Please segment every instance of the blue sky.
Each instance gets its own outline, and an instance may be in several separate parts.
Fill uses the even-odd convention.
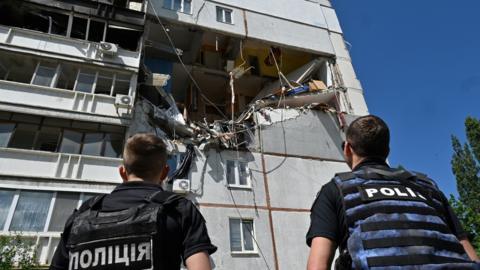
[[[394,166],[400,164],[412,170],[421,171],[434,178],[446,194],[457,194],[455,181],[450,164],[452,153],[450,137],[453,133],[465,142],[464,120],[468,115],[480,118],[480,36],[478,29],[480,22],[480,1],[413,0],[403,1],[369,0],[362,1],[342,0],[333,0],[346,39],[352,46],[350,50],[357,76],[362,83],[370,113],[380,116],[389,124],[391,131],[391,148],[390,163]]]

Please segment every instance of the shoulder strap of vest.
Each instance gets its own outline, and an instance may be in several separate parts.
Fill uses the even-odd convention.
[[[182,198],[182,197],[176,194],[172,194],[172,193],[161,190],[156,192],[155,192],[146,197],[145,200],[149,203],[154,202],[152,203],[157,203],[165,205],[167,205]]]
[[[356,175],[352,172],[343,172],[341,173],[336,173],[335,177],[336,177],[342,181],[345,181],[356,178]]]
[[[99,205],[103,200],[106,196],[108,194],[101,194],[103,195],[98,195],[88,200],[80,206],[79,210],[77,211],[80,213],[84,212],[90,209],[98,207]]]

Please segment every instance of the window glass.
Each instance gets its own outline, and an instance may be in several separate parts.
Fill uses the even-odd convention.
[[[243,246],[245,251],[253,251],[254,249],[253,237],[254,233],[253,228],[253,221],[251,220],[244,220],[242,221],[243,239]]]
[[[92,88],[95,81],[95,74],[92,72],[80,72],[78,76],[77,82],[75,90],[78,91],[83,92],[90,93],[92,92]]]
[[[222,22],[224,21],[223,16],[223,9],[219,7],[216,7],[216,17],[218,22]]]
[[[123,136],[119,134],[106,134],[105,139],[105,145],[104,156],[109,157],[117,158],[121,156],[123,148]]]
[[[55,152],[57,150],[60,134],[60,128],[42,127],[38,134],[35,149],[36,150]]]
[[[82,139],[82,133],[69,130],[64,130],[60,149],[60,152],[65,153],[77,154],[81,151],[80,150]]]
[[[105,28],[105,24],[106,23],[93,20],[90,20],[90,26],[88,35],[88,39],[89,41],[98,42],[103,41],[104,34]]]
[[[231,185],[232,185],[236,184],[235,177],[235,162],[231,160],[227,160],[226,167],[227,173],[226,178],[227,176],[227,183]]]
[[[65,223],[68,218],[73,212],[73,211],[77,206],[79,198],[79,194],[77,193],[58,192],[56,196],[55,203],[52,214],[48,230],[53,231],[59,232],[63,231]]]
[[[12,222],[10,226],[10,231],[43,231],[49,208],[51,199],[53,194],[49,192],[29,191],[21,191],[20,195],[13,217]]]
[[[232,11],[227,9],[224,9],[224,18],[225,16],[224,20],[225,18],[224,22],[227,23],[231,24],[232,22]]]
[[[242,162],[240,162],[239,165],[239,184],[242,185],[248,185],[249,172],[248,163]]]
[[[82,151],[82,154],[86,155],[90,155],[99,156],[101,155],[103,140],[104,134],[102,133],[86,133],[84,139]]]
[[[0,147],[7,147],[9,141],[12,133],[15,126],[15,124],[11,123],[1,123],[0,121]]]
[[[170,9],[171,9],[172,5],[172,0],[164,0],[163,8],[164,7]]]
[[[10,208],[15,192],[14,190],[0,190],[0,231],[2,231]]]
[[[52,82],[54,76],[56,72],[56,68],[43,66],[42,65],[38,67],[34,80],[33,79],[32,84],[43,86],[50,86]]]
[[[173,1],[174,7],[173,5],[173,10],[180,11],[181,11],[181,4],[182,0],[173,0],[174,2]]]
[[[184,13],[188,13],[188,14],[192,13],[191,6],[191,0],[184,0],[184,4],[183,11]]]
[[[231,219],[229,220],[230,238],[230,243],[231,251],[242,251],[241,235],[240,224],[240,219]]]
[[[38,128],[38,125],[28,124],[18,124],[13,135],[11,140],[9,144],[9,147],[15,148],[26,149],[32,149],[34,144],[35,136],[36,133]]]
[[[73,20],[71,32],[71,37],[73,38],[84,39],[82,40],[86,39],[87,25],[87,19],[75,17],[74,16]]]

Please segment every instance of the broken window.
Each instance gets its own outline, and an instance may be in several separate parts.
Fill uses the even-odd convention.
[[[114,25],[108,25],[108,29],[105,41],[111,43],[118,44],[122,48],[127,50],[136,51],[138,46],[139,41],[142,34],[142,32],[137,30],[125,27]]]
[[[85,40],[87,36],[87,30],[88,20],[84,18],[74,17],[73,17],[70,37]]]
[[[130,87],[130,83],[131,75],[127,74],[117,74],[115,79],[114,94],[115,95],[119,94],[124,95],[128,95],[129,93]]]
[[[88,93],[92,93],[93,86],[95,82],[96,75],[94,71],[86,69],[79,69],[76,83],[75,87],[75,91],[78,91]]]
[[[55,152],[57,149],[59,141],[60,134],[60,130],[59,128],[47,127],[42,127],[38,133],[37,138],[34,149],[36,150],[45,151]]]
[[[65,36],[67,35],[67,30],[68,26],[69,16],[67,15],[51,12],[44,12],[45,16],[47,16],[49,21],[49,28],[48,33],[53,34],[55,34]]]
[[[34,145],[35,137],[36,133],[38,129],[38,125],[21,123],[17,125],[14,132],[8,147],[14,148],[27,149],[32,149]]]
[[[226,23],[229,24],[233,24],[233,16],[232,18],[233,10],[231,9],[226,8],[218,6],[216,8],[216,18],[218,22]]]
[[[113,74],[105,72],[99,72],[97,79],[95,90],[95,94],[99,94],[110,95],[112,94],[113,80]]]
[[[192,12],[191,0],[164,0],[164,4],[163,7],[167,9],[168,9],[185,13],[191,14]]]
[[[7,147],[8,144],[13,131],[15,126],[15,124],[11,123],[4,123],[0,122],[0,147]]]
[[[88,31],[88,38],[86,38],[90,41],[97,42],[104,41],[105,37],[105,29],[106,24],[103,22],[94,20],[90,20],[90,23]]]
[[[57,69],[57,64],[50,63],[46,62],[39,62],[37,66],[36,72],[34,73],[31,84],[32,83],[33,84],[42,86],[53,87],[53,82]]]

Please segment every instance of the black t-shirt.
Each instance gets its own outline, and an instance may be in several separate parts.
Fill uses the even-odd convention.
[[[323,186],[312,206],[310,215],[311,221],[310,227],[305,239],[309,247],[314,237],[324,237],[333,241],[338,245],[342,245],[346,239],[344,239],[348,234],[348,229],[345,222],[345,214],[343,208],[341,195],[334,181],[332,180]],[[449,205],[447,200],[443,195],[447,216],[447,222],[453,233],[461,240],[468,238],[458,219]],[[354,171],[365,166],[388,166],[383,160],[375,159],[367,159],[355,167]]]
[[[195,206],[190,200],[182,198],[174,202],[166,208],[167,219],[166,224],[166,248],[164,253],[154,255],[156,259],[161,258],[165,264],[163,269],[168,270],[176,270],[180,269],[181,261],[185,261],[189,257],[199,252],[207,252],[210,254],[214,253],[217,249],[211,242],[207,232],[204,218]],[[102,202],[101,211],[112,211],[123,210],[144,203],[147,196],[163,189],[158,185],[142,181],[132,181],[119,185],[111,194],[106,196]],[[64,232],[51,263],[50,269],[68,269],[68,250],[66,246],[65,232]]]

